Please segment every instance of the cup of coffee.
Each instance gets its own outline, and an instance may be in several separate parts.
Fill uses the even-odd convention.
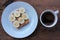
[[[59,10],[54,11],[49,9],[44,11],[43,11],[40,16],[40,21],[43,26],[47,27],[51,27],[55,26],[58,20],[58,16],[57,15],[59,12]]]

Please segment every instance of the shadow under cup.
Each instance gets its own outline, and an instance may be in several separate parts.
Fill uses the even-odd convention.
[[[55,19],[55,17],[53,13],[49,11],[46,11],[46,13],[45,11],[41,17],[41,21],[46,25],[52,25]]]

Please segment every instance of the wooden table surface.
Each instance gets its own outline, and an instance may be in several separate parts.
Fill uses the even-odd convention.
[[[59,17],[58,23],[52,28],[46,28],[42,26],[39,20],[38,19],[38,24],[36,29],[33,34],[28,37],[21,39],[13,38],[11,37],[7,34],[6,33],[2,27],[1,22],[1,16],[3,11],[5,7],[6,6],[2,5],[2,9],[0,9],[0,40],[60,40],[60,12],[58,15],[58,19]],[[39,17],[42,11],[46,9],[59,10],[60,10],[60,0],[13,0],[16,1],[24,1],[30,4],[36,9],[38,16]],[[1,0],[1,2],[2,2],[2,1]]]

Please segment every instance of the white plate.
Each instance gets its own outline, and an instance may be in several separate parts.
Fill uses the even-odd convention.
[[[24,38],[32,34],[36,28],[37,27],[38,19],[37,13],[33,7],[29,4],[25,2],[20,2],[22,1],[18,2],[15,2],[7,6],[4,10],[2,16],[1,21],[3,28],[7,34],[11,36],[11,37],[18,38]],[[9,16],[12,11],[18,8],[21,8],[19,7],[24,7],[26,10],[28,17],[29,15],[29,20],[30,20],[29,24],[28,24],[20,29],[18,31],[16,28],[15,29],[13,25],[9,20]]]

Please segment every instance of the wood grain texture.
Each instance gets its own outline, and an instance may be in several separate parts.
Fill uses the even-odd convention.
[[[46,28],[42,26],[39,20],[38,19],[38,24],[36,29],[33,34],[26,38],[20,39],[13,38],[11,37],[7,34],[6,33],[3,29],[1,23],[1,16],[4,9],[2,10],[0,10],[0,40],[60,40],[60,13],[58,15],[59,19],[57,24],[52,28]],[[17,1],[22,1],[26,2],[30,4],[36,9],[38,16],[39,17],[42,11],[46,9],[59,10],[60,11],[60,0],[14,0]],[[2,5],[2,7],[3,7],[3,6]]]

